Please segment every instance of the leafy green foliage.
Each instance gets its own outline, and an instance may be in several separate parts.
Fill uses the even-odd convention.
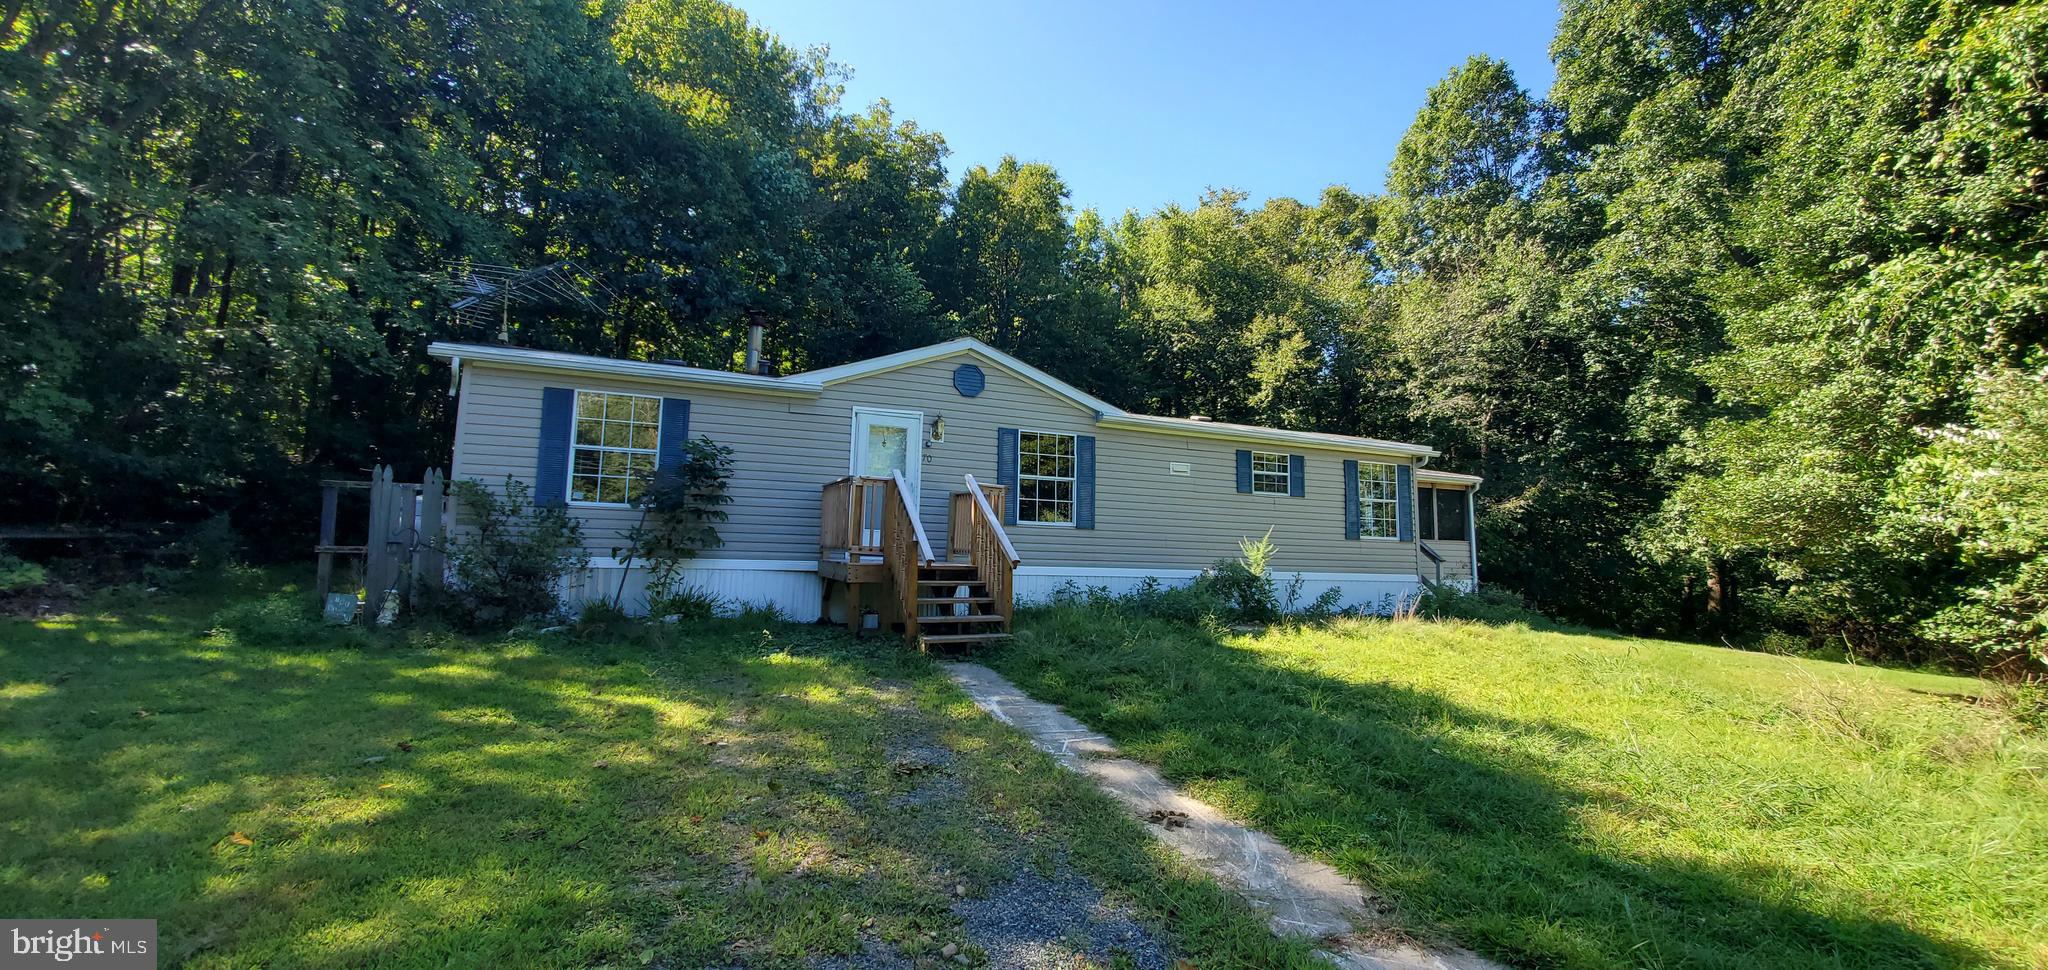
[[[1416,605],[1416,614],[1438,620],[1466,620],[1492,624],[1522,624],[1541,630],[1552,626],[1548,619],[1530,610],[1520,596],[1495,586],[1486,586],[1470,591],[1447,585],[1440,585],[1425,589]]]
[[[0,593],[10,593],[33,589],[44,585],[50,578],[42,565],[24,560],[0,549]]]
[[[574,258],[616,295],[600,312],[540,303],[507,321],[515,344],[730,367],[751,311],[771,318],[770,368],[809,369],[970,333],[1133,409],[1426,442],[1489,482],[1476,518],[1482,573],[1550,616],[1647,632],[1729,639],[1776,636],[1900,659],[2040,652],[2044,569],[2032,492],[1986,484],[2028,480],[2026,413],[2047,363],[2047,14],[2037,2],[1890,0],[1841,4],[1723,0],[1566,0],[1552,50],[1558,81],[1546,97],[1523,89],[1506,63],[1474,56],[1429,90],[1376,196],[1333,185],[1311,204],[1221,190],[1149,213],[1074,212],[1057,169],[1011,157],[948,177],[945,139],[879,102],[855,111],[840,105],[842,68],[785,44],[719,0],[505,3],[394,9],[365,1],[26,5],[0,23],[0,517],[23,521],[199,520],[230,510],[258,558],[300,553],[311,533],[319,476],[380,463],[418,471],[448,451],[449,401],[427,343],[495,336],[456,326],[435,283],[465,259],[529,265]]]
[[[1771,53],[1740,71],[1709,125],[1747,134],[1721,150],[1745,170],[1719,230],[1742,257],[1716,266],[1707,292],[1725,323],[1726,348],[1696,360],[1715,406],[1673,452],[1682,471],[1660,521],[1664,550],[1699,561],[1746,564],[1768,617],[1871,653],[1894,651],[1918,637],[1994,650],[2039,645],[2039,626],[2020,617],[2037,611],[2040,540],[1999,523],[2032,519],[2040,508],[2015,489],[1965,486],[2027,479],[2027,422],[2002,399],[2040,400],[2027,389],[2047,364],[2048,279],[2039,258],[2048,145],[2038,121],[2048,104],[2039,81],[2048,16],[2039,6],[1897,1],[1862,5],[1805,5],[1768,22]]]
[[[451,487],[465,530],[458,532],[448,551],[450,578],[447,595],[454,619],[468,628],[503,629],[523,619],[555,616],[560,610],[560,583],[569,572],[587,567],[579,524],[560,506],[536,507],[526,484],[508,476],[500,490],[472,480],[457,480]]]
[[[701,552],[723,545],[716,526],[728,518],[723,507],[733,501],[728,491],[732,469],[732,450],[701,437],[684,442],[674,466],[660,470],[649,483],[640,500],[642,519],[624,535],[628,545],[622,549],[628,559],[647,564],[650,590],[663,591],[673,589],[682,569]]]
[[[736,610],[729,600],[693,586],[670,587],[650,596],[648,616],[659,618],[676,618],[681,621],[703,622]]]
[[[1246,538],[1240,539],[1240,554],[1238,558],[1220,561],[1197,582],[1221,600],[1229,617],[1240,622],[1255,623],[1269,622],[1280,617],[1281,607],[1277,581],[1269,569],[1277,549],[1269,533],[1257,539]]]
[[[1971,578],[1960,583],[1962,598],[1921,621],[1923,635],[1989,650],[2021,648],[2048,663],[2048,388],[2042,377],[1993,372],[1979,378],[1971,390],[1975,411],[1968,426],[1945,427],[1926,449],[1903,465],[1896,493],[1899,506],[1886,517],[1888,529],[1932,548],[1952,548]]]

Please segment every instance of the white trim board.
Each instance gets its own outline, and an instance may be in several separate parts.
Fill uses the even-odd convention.
[[[793,622],[810,622],[819,619],[824,587],[813,562],[800,569],[725,568],[720,563],[747,562],[738,560],[699,560],[683,568],[676,586],[693,588],[720,599],[732,610],[760,604],[771,605]],[[630,613],[643,613],[647,610],[649,574],[639,563],[629,570],[621,569],[615,560],[593,560],[589,568],[569,573],[563,587],[564,599],[574,605],[595,600],[609,601],[623,594],[624,606]],[[778,565],[775,561],[756,561],[752,564]]]
[[[814,398],[823,392],[823,385],[797,377],[779,378],[671,364],[620,359],[491,345],[436,342],[429,345],[429,356],[445,359],[461,358],[471,365],[487,364],[503,368],[548,373],[572,373],[586,376],[645,380],[677,387],[693,387]]]
[[[1098,425],[1111,428],[1240,442],[1260,442],[1314,447],[1356,454],[1372,454],[1427,458],[1440,454],[1436,449],[1421,445],[1317,432],[1305,432],[1230,423],[1127,413],[1107,413],[1098,418]]]
[[[1125,578],[1192,579],[1208,571],[1200,568],[1180,567],[1123,567],[1023,565],[1014,570],[1017,576],[1096,576],[1108,578]],[[1295,570],[1275,568],[1270,571],[1277,578],[1290,578],[1299,573],[1306,581],[1415,582],[1421,577],[1413,573],[1355,573]]]

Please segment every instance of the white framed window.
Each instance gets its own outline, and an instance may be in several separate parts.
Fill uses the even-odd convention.
[[[656,396],[578,390],[576,396],[576,411],[571,446],[569,501],[578,505],[629,506],[641,499],[656,467],[662,401]]]
[[[1399,492],[1397,466],[1386,463],[1360,461],[1358,465],[1358,482],[1360,538],[1398,539],[1398,522]]]
[[[1072,434],[1020,431],[1018,437],[1018,522],[1030,523],[1072,525],[1074,521],[1074,504],[1077,438]]]
[[[1290,495],[1290,459],[1289,454],[1251,451],[1252,490],[1253,494]]]

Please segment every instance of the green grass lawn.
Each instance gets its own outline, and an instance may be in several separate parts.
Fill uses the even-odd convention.
[[[889,950],[934,962],[947,942],[983,957],[954,908],[1000,888],[1020,869],[1079,872],[1181,955],[1207,966],[1306,963],[1302,946],[1276,941],[1238,900],[1181,867],[1118,808],[974,708],[936,669],[892,640],[861,644],[829,629],[736,623],[582,638],[560,635],[478,640],[444,633],[333,631],[310,622],[310,596],[230,592],[191,597],[128,595],[41,622],[0,619],[0,915],[157,918],[165,966],[610,966],[805,965],[827,955]]]
[[[1454,622],[1345,620],[1332,626],[1217,636],[1099,606],[1035,610],[991,663],[1037,697],[1060,704],[1204,799],[1384,891],[1405,926],[1525,966],[2048,966],[2048,738],[2009,712],[2001,689],[1976,680],[1800,660],[1686,644]]]

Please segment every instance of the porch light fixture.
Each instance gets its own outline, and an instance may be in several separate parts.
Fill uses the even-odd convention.
[[[930,441],[934,443],[943,443],[945,434],[945,421],[942,415],[933,417],[930,427]]]

